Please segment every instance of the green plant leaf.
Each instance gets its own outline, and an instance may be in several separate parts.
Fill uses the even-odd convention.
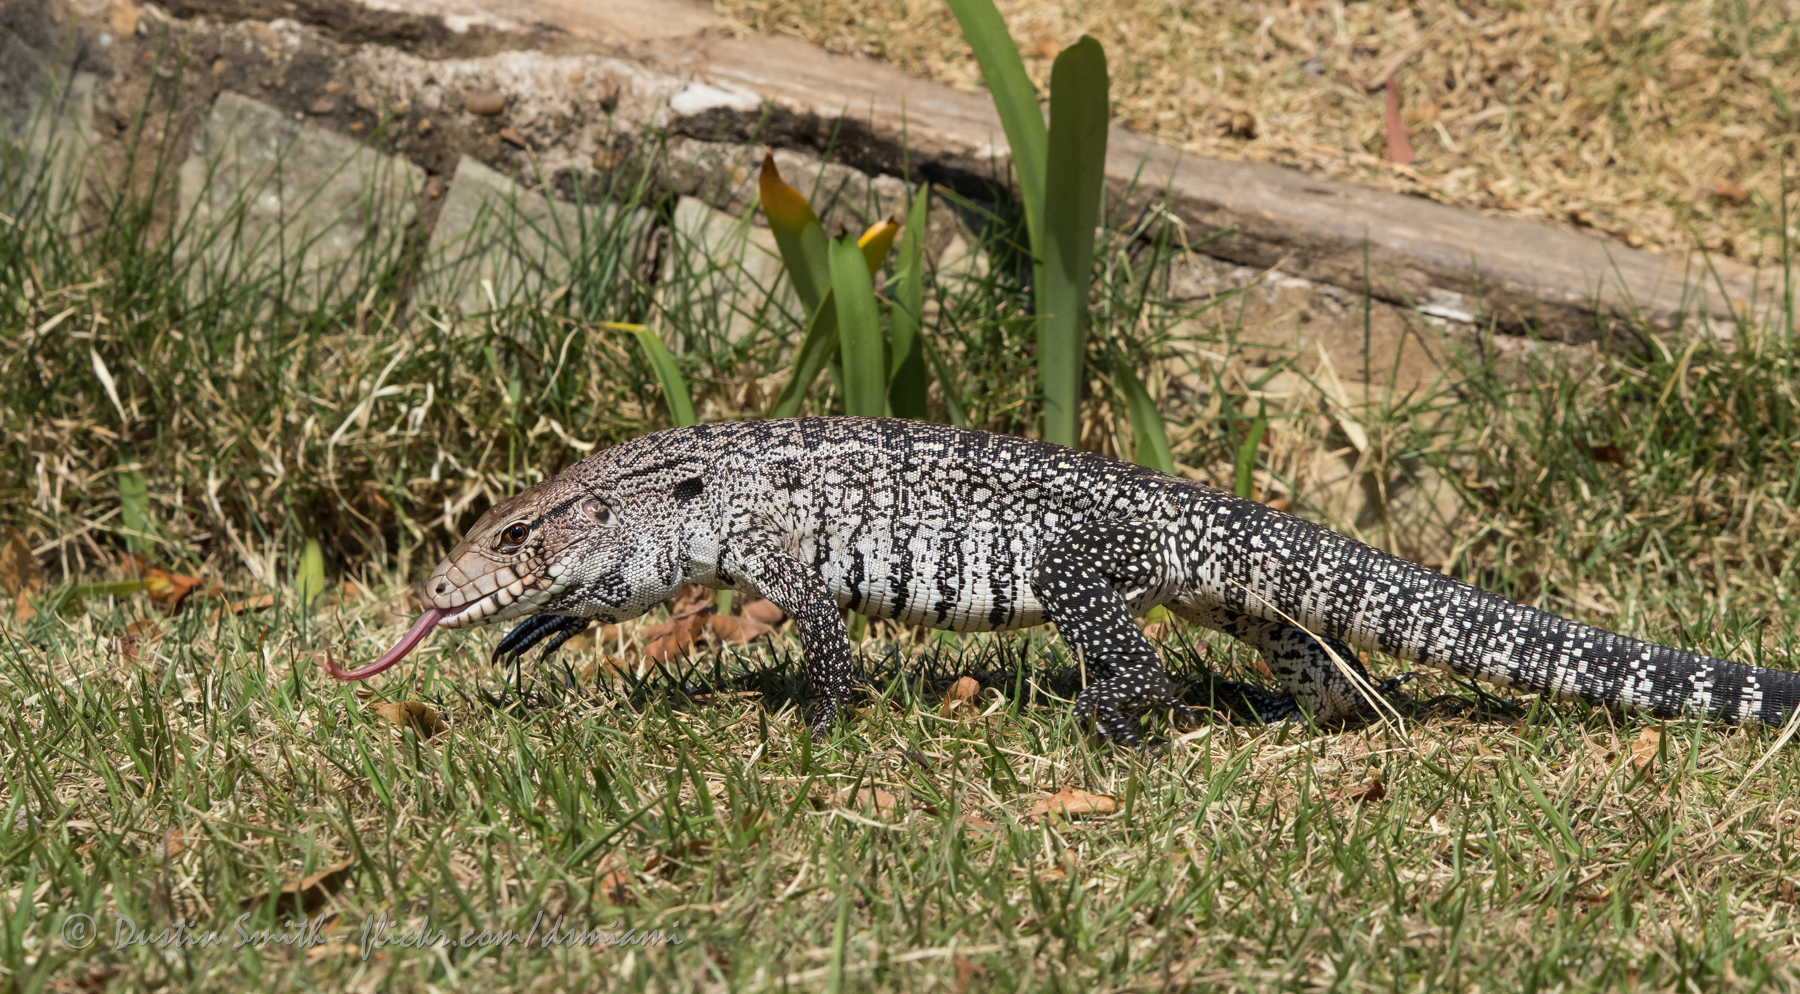
[[[923,297],[924,267],[923,244],[928,219],[930,186],[923,183],[913,199],[900,243],[890,319],[891,364],[888,389],[889,410],[893,416],[923,420],[927,417],[928,376],[925,361],[923,337]]]
[[[130,580],[87,583],[69,585],[56,593],[72,598],[109,597],[120,597],[127,596],[140,592],[145,584],[140,578]]]
[[[813,312],[793,363],[793,370],[770,412],[772,418],[788,418],[796,415],[820,372],[825,369],[840,347],[838,309],[832,288],[827,284],[823,299]],[[856,242],[870,278],[877,272],[899,228],[889,220],[872,225]]]
[[[775,418],[789,418],[797,414],[812,384],[838,349],[838,318],[834,295],[828,286],[823,300],[813,312],[801,344],[794,357],[793,369],[769,415]]]
[[[1142,465],[1170,474],[1174,473],[1174,463],[1163,419],[1155,404],[1133,371],[1122,363],[1115,367],[1113,376],[1115,385],[1125,400],[1134,435],[1135,461]]]
[[[1044,439],[1054,443],[1075,447],[1079,440],[1079,406],[1085,368],[1085,337],[1095,234],[1104,179],[1109,103],[1107,65],[1101,45],[1088,35],[1056,56],[1052,71],[1049,132],[1044,198],[1057,209],[1045,213],[1036,294],[1039,329],[1038,365],[1045,405]]]
[[[697,422],[686,383],[673,357],[657,334],[644,325],[613,322],[603,322],[604,327],[634,333],[665,394],[665,401],[673,424],[678,427],[691,426]]]
[[[857,246],[864,260],[869,275],[871,279],[878,273],[887,254],[891,249],[897,236],[901,230],[901,225],[891,219],[885,219],[870,226],[857,240]]]
[[[991,0],[947,0],[976,58],[1008,140],[1034,250],[1041,246],[1046,186],[1047,131],[1037,95],[1002,16]]]
[[[825,231],[805,197],[781,179],[771,153],[766,153],[759,180],[761,205],[775,237],[783,264],[803,308],[809,313],[816,311],[829,287],[828,240]]]
[[[831,284],[837,315],[839,345],[843,365],[846,414],[878,417],[886,414],[887,361],[877,305],[866,257],[858,243],[847,236],[832,240],[830,257]]]
[[[296,573],[294,583],[295,590],[303,604],[310,605],[325,592],[326,586],[325,567],[321,544],[315,539],[308,538],[305,543]]]
[[[149,550],[154,544],[150,536],[153,527],[146,479],[141,472],[134,470],[120,470],[118,481],[118,486],[121,511],[121,522],[127,532],[125,536],[127,548],[135,553]]]
[[[1265,406],[1260,400],[1258,414],[1251,426],[1245,441],[1238,451],[1236,462],[1235,492],[1238,496],[1254,500],[1253,471],[1255,467],[1257,454],[1268,425]]]

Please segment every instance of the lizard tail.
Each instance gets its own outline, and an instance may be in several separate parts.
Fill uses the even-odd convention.
[[[1764,668],[1695,654],[1623,636],[1524,605],[1322,529],[1303,537],[1290,526],[1281,529],[1319,553],[1297,558],[1312,569],[1248,569],[1240,601],[1249,614],[1272,615],[1251,591],[1323,634],[1426,665],[1512,687],[1667,716],[1695,714],[1735,723],[1757,721],[1780,727],[1800,704],[1800,673]],[[1307,530],[1318,527],[1287,519]]]

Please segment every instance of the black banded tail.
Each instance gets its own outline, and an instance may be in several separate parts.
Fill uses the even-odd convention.
[[[1307,554],[1291,560],[1308,566],[1270,572],[1257,568],[1268,563],[1247,562],[1241,575],[1248,586],[1317,632],[1408,660],[1511,687],[1666,716],[1697,715],[1735,723],[1754,721],[1780,727],[1800,705],[1800,672],[1776,670],[1703,656],[1630,638],[1529,607],[1283,514],[1283,521],[1261,520],[1289,551],[1304,547]],[[1262,617],[1273,614],[1240,591],[1235,601]]]

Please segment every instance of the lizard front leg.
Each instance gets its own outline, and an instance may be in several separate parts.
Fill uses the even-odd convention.
[[[1152,528],[1133,524],[1095,523],[1070,533],[1048,547],[1030,576],[1031,589],[1083,665],[1088,683],[1077,697],[1076,711],[1079,718],[1092,721],[1098,733],[1119,744],[1134,746],[1141,743],[1134,715],[1149,707],[1169,707],[1181,721],[1196,721],[1194,714],[1170,696],[1168,678],[1156,651],[1133,620],[1126,599],[1169,582],[1165,552]]]
[[[811,731],[816,741],[827,736],[848,702],[857,672],[846,627],[837,603],[821,574],[813,567],[765,542],[726,555],[719,574],[740,591],[764,596],[789,615],[799,630],[808,677],[814,697]]]
[[[546,658],[575,636],[589,628],[591,618],[545,614],[528,617],[502,638],[496,646],[492,657],[496,662],[503,657],[520,655],[549,638],[540,658]]]

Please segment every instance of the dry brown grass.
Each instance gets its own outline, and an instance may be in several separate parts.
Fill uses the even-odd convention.
[[[1207,156],[1271,161],[1462,206],[1597,230],[1635,246],[1674,251],[1697,247],[1762,265],[1779,259],[1780,156],[1799,128],[1800,2],[1544,0],[1486,6],[1433,0],[1402,6],[1372,3],[1097,0],[998,0],[1034,78],[1043,88],[1057,49],[1090,32],[1105,45],[1112,65],[1114,117],[1134,129]],[[936,0],[716,0],[746,30],[800,35],[836,51],[872,56],[968,90],[978,85],[979,72],[946,5]],[[1392,74],[1400,84],[1418,158],[1410,167],[1385,162],[1384,83]]]

